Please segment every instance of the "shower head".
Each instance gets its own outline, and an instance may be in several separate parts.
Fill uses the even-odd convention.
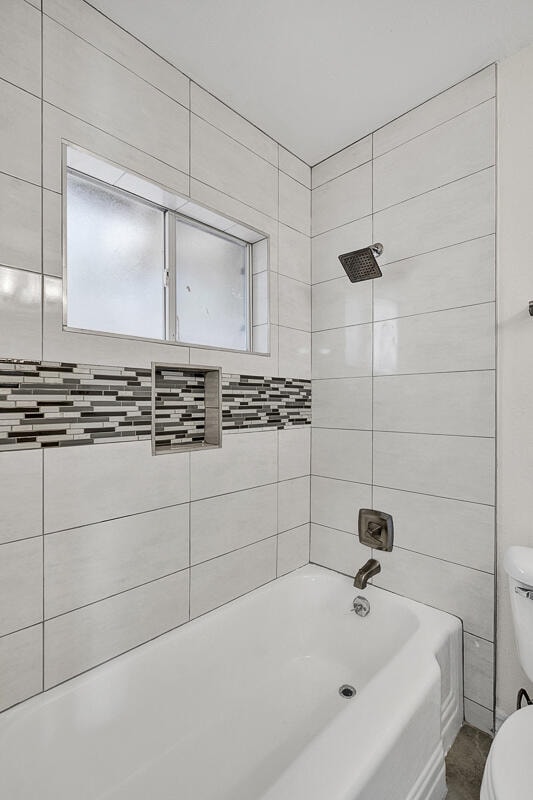
[[[376,261],[376,256],[380,256],[383,251],[383,244],[376,243],[371,246],[340,255],[338,257],[351,282],[357,282],[371,279],[381,277],[382,273]]]

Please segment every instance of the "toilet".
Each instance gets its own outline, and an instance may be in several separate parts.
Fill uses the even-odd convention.
[[[533,705],[524,707],[510,715],[499,730],[492,745],[486,762],[481,791],[480,800],[516,800],[533,797]],[[533,548],[516,546],[508,549],[504,558],[504,565],[508,578],[515,634],[521,665],[529,679],[533,681]]]

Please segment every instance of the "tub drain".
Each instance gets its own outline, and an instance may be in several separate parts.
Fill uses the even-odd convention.
[[[339,694],[346,699],[350,699],[356,695],[356,690],[352,685],[344,684],[339,687]]]

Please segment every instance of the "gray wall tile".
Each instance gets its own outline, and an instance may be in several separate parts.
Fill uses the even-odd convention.
[[[189,505],[180,505],[46,535],[44,543],[45,617],[50,618],[186,568],[189,564]]]
[[[2,519],[0,527],[0,543],[12,541],[40,535],[42,530],[42,453],[36,450],[0,453],[0,506],[2,510]]]
[[[309,548],[310,538],[309,523],[285,532],[279,535],[278,540],[277,569],[277,573],[278,577],[288,573],[303,566],[309,562]]]
[[[18,703],[42,691],[42,625],[37,625],[0,638],[0,711]]]
[[[37,537],[0,545],[0,636],[10,633],[22,628],[28,627],[42,620],[43,610],[42,605],[43,583],[42,552],[42,537]]]
[[[89,447],[47,450],[44,455],[44,509],[45,533],[186,502],[189,498],[189,454],[152,457],[150,443],[144,441],[105,444]]]
[[[193,502],[190,509],[191,517],[191,563],[196,564],[216,557],[266,538],[277,532],[277,488],[274,483],[266,486],[245,490]]]
[[[44,636],[45,646],[44,687],[49,688],[170,630],[188,620],[188,571],[183,571],[53,619],[46,622]]]
[[[276,536],[196,566],[191,569],[191,618],[195,618],[276,578]]]

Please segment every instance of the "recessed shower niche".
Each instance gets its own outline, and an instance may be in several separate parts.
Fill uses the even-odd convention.
[[[152,363],[152,454],[157,455],[203,449],[220,448],[222,443],[221,418],[221,368],[161,363]]]

